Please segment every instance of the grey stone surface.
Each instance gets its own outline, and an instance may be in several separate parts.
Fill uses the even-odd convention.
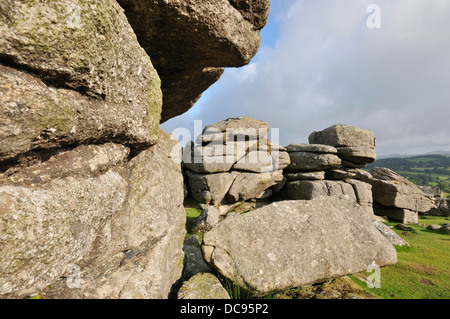
[[[441,198],[443,197],[443,193],[441,189],[439,187],[435,186],[424,186],[418,185],[419,189],[423,191],[424,193],[432,196],[437,199]]]
[[[294,200],[309,200],[317,198],[323,196],[346,195],[356,202],[357,198],[354,190],[351,184],[341,181],[331,181],[325,180],[321,181],[303,180],[296,181],[288,182],[283,190],[285,199]]]
[[[337,124],[323,130],[313,132],[309,137],[309,144],[323,144],[330,145],[336,147],[362,147],[371,149],[375,149],[375,137],[372,131],[348,125],[341,124]]]
[[[322,154],[306,152],[291,152],[289,154],[291,162],[289,166],[285,170],[308,171],[319,171],[338,168],[341,166],[341,161],[337,155],[331,154]]]
[[[233,166],[237,161],[235,156],[231,155],[232,156],[204,156],[200,158],[196,161],[188,162],[184,162],[185,167],[197,173],[204,174],[226,172],[230,171]]]
[[[367,147],[337,147],[338,151],[338,155],[342,160],[351,162],[355,164],[362,164],[371,163],[376,160],[376,153],[374,149]]]
[[[286,177],[288,181],[305,180],[321,180],[325,179],[325,171],[314,171],[312,172],[288,172],[284,174]]]
[[[297,144],[293,143],[285,147],[288,153],[289,152],[306,152],[330,154],[337,154],[338,150],[334,147],[329,145],[319,144]]]
[[[223,72],[223,67],[237,67],[246,65],[257,52],[260,42],[260,29],[265,25],[268,16],[269,0],[247,1],[210,0],[206,1],[189,0],[175,1],[157,0],[153,1],[139,0],[118,0],[124,11],[139,41],[151,58],[162,80],[163,102],[162,122],[163,122],[188,110],[200,97],[203,91],[219,79]]]
[[[0,13],[0,55],[9,67],[0,66],[0,105],[0,161],[10,159],[30,151],[84,143],[99,143],[111,142],[139,146],[149,146],[157,142],[162,101],[159,77],[148,56],[139,44],[120,6],[114,1],[99,1],[76,0],[20,2],[4,0]],[[79,24],[73,25],[68,8],[73,8],[72,14],[79,14]]]
[[[183,254],[182,247],[185,231],[185,213],[183,207],[183,180],[180,167],[172,157],[175,147],[181,152],[176,140],[168,134],[161,132],[161,141],[128,161],[127,147],[112,144],[84,146],[58,154],[46,161],[28,167],[27,181],[18,174],[0,185],[0,210],[6,218],[1,221],[0,291],[3,297],[21,298],[36,294],[51,285],[45,298],[167,298],[174,283],[181,277]],[[71,275],[70,266],[77,265],[82,274],[81,288],[70,289],[65,278]]]
[[[246,171],[258,173],[263,173],[270,172],[274,170],[273,159],[270,153],[266,151],[250,151],[242,158],[235,163],[232,168],[233,170]]]
[[[236,178],[240,173],[236,172],[229,172],[213,174],[198,174],[191,172],[187,171],[186,174],[188,182],[189,190],[192,197],[199,202],[205,204],[217,205],[222,203],[231,186]]]
[[[398,221],[407,224],[418,224],[418,212],[407,209],[394,207],[384,206],[378,203],[374,203],[373,208],[375,214],[379,216],[385,216],[392,220]]]
[[[219,209],[218,209],[213,206],[208,206],[197,219],[195,224],[193,227],[193,232],[197,233],[203,233],[209,230],[220,221],[220,216],[222,215]]]
[[[213,274],[209,273],[198,273],[189,279],[188,281],[184,282],[182,286],[178,292],[177,299],[196,299],[200,300],[205,299],[231,299],[228,293],[217,278]]]
[[[416,185],[404,185],[394,182],[373,178],[365,180],[368,183],[372,185],[373,197],[374,201],[384,206],[399,208],[420,212],[426,212],[435,206],[433,200],[422,192]]]
[[[359,205],[350,199],[335,197],[323,197],[310,200],[280,201],[241,215],[230,216],[204,235],[204,245],[202,249],[205,259],[213,269],[230,280],[237,281],[242,289],[264,293],[278,289],[285,289],[309,284],[326,279],[363,271],[373,262],[380,266],[391,265],[397,262],[396,250],[384,236],[373,225],[372,220]]]
[[[267,189],[281,182],[283,179],[282,171],[279,170],[274,173],[240,173],[235,179],[229,190],[227,195],[227,199],[231,202],[235,202],[244,201],[250,199],[256,199],[261,197]]]
[[[199,273],[212,272],[211,268],[206,264],[203,258],[201,253],[200,246],[196,244],[187,244],[186,241],[183,246],[184,256],[184,264],[182,276],[182,281],[188,280],[192,277]]]
[[[410,244],[402,238],[399,236],[390,228],[382,222],[377,220],[373,220],[373,223],[376,228],[380,231],[380,233],[388,239],[390,243],[396,246],[410,246]]]
[[[262,139],[266,137],[269,128],[268,124],[264,121],[245,116],[240,117],[232,117],[206,126],[201,135],[197,137],[196,141],[198,144],[213,143],[223,143],[235,141],[243,142]],[[249,144],[253,146],[253,143]]]

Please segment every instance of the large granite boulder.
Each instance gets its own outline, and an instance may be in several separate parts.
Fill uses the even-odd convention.
[[[438,205],[439,210],[443,216],[449,217],[450,215],[450,199],[448,198],[444,198],[446,199],[442,199],[439,203],[439,207]]]
[[[220,274],[233,282],[237,282],[242,289],[262,293],[306,285],[332,278],[366,270],[373,262],[380,266],[392,265],[397,262],[396,250],[391,244],[373,225],[372,218],[361,207],[349,198],[332,196],[330,197],[321,197],[311,200],[301,200],[276,202],[242,215],[235,214],[231,215],[204,235],[202,250],[206,261]]]
[[[382,235],[386,237],[389,241],[392,244],[396,246],[410,246],[410,244],[404,240],[404,239],[397,235],[398,234],[388,226],[381,221],[373,219],[373,223],[374,225]]]
[[[338,155],[342,160],[343,167],[362,168],[368,163],[372,163],[376,160],[375,145],[375,137],[372,131],[348,125],[340,124],[335,125],[320,131],[315,131],[309,135],[309,144],[326,144],[337,148]]]
[[[343,181],[314,180],[298,180],[294,181],[288,182],[287,183],[284,190],[285,198],[292,200],[311,200],[323,196],[327,196],[346,195],[356,201],[356,196],[352,185]]]
[[[12,160],[33,150],[43,150],[69,145],[112,142],[140,147],[154,144],[158,137],[162,98],[159,78],[147,54],[141,47],[120,6],[113,0],[77,1],[73,0],[55,1],[7,1],[2,1],[0,13],[0,58],[10,67],[0,66],[0,102],[2,106],[0,113],[0,161]]]
[[[182,153],[177,141],[165,133],[160,133],[162,140],[128,161],[129,149],[123,145],[111,144],[83,146],[57,154],[45,161],[37,163],[15,173],[1,175],[0,195],[1,201],[0,210],[2,217],[0,227],[1,254],[0,259],[0,294],[4,297],[24,297],[39,293],[51,284],[51,289],[47,291],[47,298],[167,298],[173,285],[181,276],[183,257],[182,245],[185,232],[185,213],[183,207],[183,180],[180,167],[169,154]],[[70,288],[65,277],[70,277],[69,266],[75,265],[81,270],[81,285],[77,288]]]
[[[406,209],[417,212],[426,212],[435,205],[430,195],[427,195],[414,184],[393,171],[386,168],[375,167],[371,169],[372,178],[364,180],[372,185],[374,201],[385,206]]]
[[[288,182],[296,181],[311,180],[321,180],[325,179],[325,171],[340,168],[341,166],[341,160],[337,155],[337,149],[333,146],[318,144],[291,144],[286,147],[286,151],[289,157],[290,164],[285,169],[284,174]],[[294,199],[288,194],[288,198]]]
[[[336,196],[343,195],[347,196],[361,205],[366,212],[370,215],[374,214],[373,208],[372,187],[370,184],[357,180],[349,179],[344,181],[324,180],[318,180],[308,179],[310,180],[298,179],[300,180],[288,181],[282,191],[283,198],[290,200],[311,200],[323,196]]]
[[[373,132],[368,130],[348,125],[341,124],[337,124],[330,127],[320,131],[315,131],[309,135],[309,144],[321,144],[330,145],[336,147],[355,147],[353,146],[364,147],[374,149],[375,147],[375,138]]]
[[[177,295],[177,299],[201,299],[199,300],[208,299],[231,299],[227,291],[222,285],[218,278],[211,273],[205,272],[203,273],[199,273],[190,278],[188,281],[185,281],[179,290]]]
[[[142,46],[150,56],[162,80],[163,102],[162,122],[163,122],[188,110],[198,99],[203,91],[220,78],[223,72],[223,67],[238,67],[247,64],[256,53],[260,43],[260,29],[266,24],[269,8],[269,0],[193,0],[177,1],[157,0],[153,1],[139,0],[119,0]]]
[[[289,153],[291,164],[285,169],[289,170],[306,171],[320,171],[337,168],[341,167],[341,159],[337,155],[333,154],[322,154],[307,152],[291,152]]]
[[[263,173],[248,173],[244,172],[239,174],[235,179],[228,192],[227,197],[228,201],[232,203],[234,202],[245,201],[251,199],[256,199],[260,198],[264,194],[266,190],[275,185],[282,182],[283,176],[281,169],[273,173],[269,172]]]

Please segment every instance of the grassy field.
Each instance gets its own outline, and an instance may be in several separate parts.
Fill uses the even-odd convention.
[[[387,267],[381,269],[381,287],[369,289],[365,283],[357,278],[358,276],[367,277],[370,273],[361,273],[350,277],[364,289],[382,299],[450,299],[450,235],[441,233],[437,231],[432,231],[423,226],[413,225],[414,232],[405,232],[394,228],[397,234],[408,242],[411,246],[396,247],[398,254],[398,262],[396,265]],[[419,222],[427,225],[449,223],[450,219],[443,217],[428,216],[420,218]],[[395,223],[388,223],[388,225],[395,225]]]

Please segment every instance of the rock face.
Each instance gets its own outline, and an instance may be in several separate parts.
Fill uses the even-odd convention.
[[[236,67],[246,65],[256,53],[260,43],[260,30],[267,22],[269,7],[269,0],[201,0],[170,1],[118,0],[122,7],[142,46],[150,56],[162,80],[163,104],[162,120],[163,122],[188,110],[198,99],[203,91],[220,78],[223,72],[223,67]]]
[[[289,155],[292,163],[288,166],[287,170],[312,171],[320,171],[330,169],[339,168],[341,165],[341,161],[337,155],[331,154],[319,154],[307,152],[290,152]]]
[[[338,152],[338,156],[343,160],[343,166],[354,168],[362,168],[368,163],[374,162],[376,158],[375,147],[375,138],[373,132],[368,130],[348,125],[338,124],[320,131],[314,131],[309,137],[309,144],[324,144],[336,147]]]
[[[206,261],[220,274],[232,281],[238,281],[242,288],[260,293],[310,284],[325,279],[365,270],[373,262],[380,266],[391,265],[397,262],[395,249],[389,242],[374,226],[371,218],[360,206],[349,198],[331,197],[322,197],[311,200],[281,201],[263,207],[242,215],[231,215],[204,235],[203,253]]]
[[[406,223],[418,223],[418,212],[427,212],[434,207],[432,196],[426,194],[414,184],[389,169],[375,167],[370,172],[366,172],[360,169],[376,159],[375,149],[375,137],[371,131],[347,125],[338,124],[323,130],[313,132],[309,137],[310,144],[292,144],[286,147],[292,162],[286,169],[285,174],[287,182],[282,191],[283,198],[290,199],[311,199],[318,196],[326,196],[342,194],[349,196],[365,207],[367,211],[371,213],[373,202],[376,214]]]
[[[119,5],[114,1],[61,1],[24,3],[26,2],[3,1],[0,13],[0,60],[16,69],[2,65],[0,71],[0,102],[3,106],[0,112],[0,162],[13,159],[33,150],[39,150],[84,143],[102,143],[109,142],[150,146],[157,141],[162,100],[159,78],[148,56],[140,46]]]
[[[432,197],[424,193],[414,184],[410,182],[398,174],[389,169],[384,168],[375,167],[371,169],[372,176],[363,180],[372,185],[373,199],[378,204],[374,208],[376,215],[386,216],[404,223],[416,224],[418,221],[418,212],[426,212],[435,206]]]
[[[200,145],[190,143],[184,148],[183,163],[189,192],[194,199],[201,203],[209,205],[217,205],[261,198],[270,187],[275,186],[283,181],[282,169],[289,165],[290,159],[287,153],[281,146],[268,142],[267,134],[269,127],[266,122],[248,117],[238,117],[228,119],[206,126],[201,134],[196,140]]]
[[[371,185],[357,180],[338,181],[324,180],[319,181],[309,180],[298,180],[296,181],[287,183],[284,189],[284,198],[294,200],[309,200],[323,196],[328,196],[345,195],[364,207],[369,214],[373,214],[372,205],[373,203],[372,198]]]
[[[52,298],[162,298],[167,297],[173,284],[181,275],[183,253],[181,247],[184,235],[185,214],[182,206],[183,196],[181,169],[167,156],[177,144],[166,133],[162,133],[163,141],[142,152],[131,160],[127,160],[129,149],[121,145],[113,144],[82,146],[56,155],[44,162],[33,165],[22,171],[3,178],[7,180],[0,187],[2,222],[1,240],[2,244],[0,288],[1,293],[10,297],[21,297],[35,294],[51,284],[53,289],[47,295]],[[83,272],[81,288],[77,289],[68,288],[65,280],[54,281],[65,274],[69,264],[77,264]],[[163,251],[165,255],[164,261],[159,259]]]

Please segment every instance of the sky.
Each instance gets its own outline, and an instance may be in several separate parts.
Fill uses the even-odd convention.
[[[284,146],[293,143],[308,143],[308,137],[313,131],[324,129],[335,124],[348,124],[373,131],[376,138],[376,151],[378,155],[395,154],[418,154],[439,150],[450,151],[450,0],[272,0],[268,22],[261,33],[261,45],[259,51],[249,64],[240,68],[227,68],[223,76],[205,92],[198,102],[187,112],[162,124],[164,131],[178,134],[177,128],[187,128],[194,136],[194,120],[201,120],[202,127],[230,117],[248,116],[265,121],[279,132],[278,143]]]

